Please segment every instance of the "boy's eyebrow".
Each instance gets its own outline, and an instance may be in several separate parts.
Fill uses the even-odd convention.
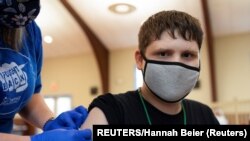
[[[161,51],[165,51],[164,52],[168,51],[172,51],[174,49],[166,48],[158,48],[154,51],[159,51],[157,52]]]
[[[200,51],[190,49],[186,49],[185,52],[198,53]]]

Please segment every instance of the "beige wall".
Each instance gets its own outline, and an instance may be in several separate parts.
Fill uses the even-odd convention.
[[[70,57],[66,57],[51,59],[45,59],[42,73],[42,77],[43,85],[42,94],[47,95],[72,95],[73,101],[73,107],[80,105],[88,106],[89,104],[95,96],[90,95],[90,87],[97,86],[101,93],[101,88],[100,77],[96,61],[92,53],[88,54],[83,54],[79,56]]]
[[[135,84],[134,79],[135,73],[134,75],[135,64],[134,53],[136,49],[137,48],[131,48],[129,49],[125,49],[121,50],[111,51],[110,56],[110,92],[115,93],[120,93],[125,92],[129,90],[134,90],[135,88],[134,89]]]
[[[225,37],[223,37],[215,39],[215,45],[214,49],[215,59],[216,60],[215,64],[216,70],[217,84],[218,98],[220,102],[233,101],[236,99],[241,100],[250,100],[250,33],[248,34],[244,34]]]

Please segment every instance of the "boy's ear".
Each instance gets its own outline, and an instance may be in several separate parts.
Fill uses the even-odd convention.
[[[140,51],[138,50],[136,50],[135,54],[135,58],[137,69],[142,70],[143,68],[143,58]]]

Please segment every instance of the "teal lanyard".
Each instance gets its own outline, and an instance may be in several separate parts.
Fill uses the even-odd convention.
[[[139,87],[138,92],[140,97],[144,110],[145,113],[148,121],[149,125],[152,125],[151,119],[148,112],[146,105],[144,101],[141,93],[141,89]],[[183,104],[183,102],[181,102],[181,104],[183,112],[183,122],[185,126],[187,124],[186,117],[186,113],[185,108]]]

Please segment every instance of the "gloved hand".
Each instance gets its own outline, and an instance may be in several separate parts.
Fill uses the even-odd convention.
[[[31,141],[91,141],[91,139],[92,133],[90,129],[80,130],[71,129],[73,130],[58,129],[54,129],[56,130],[47,131],[37,135],[31,136]]]
[[[80,128],[80,127],[85,120],[88,114],[87,109],[82,106],[79,106],[75,108],[75,109],[61,113],[56,119],[50,120],[47,122],[45,124],[43,128],[44,131],[47,131],[60,128],[67,129],[76,129]]]

